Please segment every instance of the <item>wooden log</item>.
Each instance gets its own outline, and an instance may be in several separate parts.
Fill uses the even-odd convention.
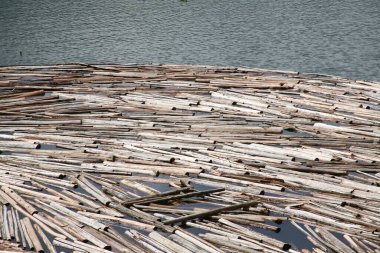
[[[88,217],[110,221],[114,221],[122,225],[128,226],[130,228],[146,231],[150,232],[156,229],[156,227],[155,226],[140,222],[126,219],[124,218],[114,217],[106,215],[89,213],[90,212],[78,212],[78,213]]]
[[[25,235],[22,224],[21,223],[20,216],[19,218],[19,214],[16,209],[15,212],[16,219],[17,225],[17,226],[19,229],[20,234],[21,238],[21,244],[23,249],[26,249],[27,245],[27,243]]]
[[[334,247],[334,250],[338,250],[338,251],[354,253],[355,251],[353,250],[349,247],[344,244],[329,232],[326,230],[319,228],[317,228],[317,232],[325,239],[331,242]]]
[[[23,219],[19,220],[21,221],[22,233],[24,234],[27,244],[31,250],[34,250],[35,248],[32,240],[30,236],[28,231],[27,231],[25,223]]]
[[[34,224],[34,228],[40,236],[41,237],[43,241],[50,253],[56,253],[56,251],[54,247],[41,228],[36,224]]]
[[[10,227],[8,217],[8,209],[6,205],[4,206],[3,207],[3,216],[2,214],[3,222],[4,238],[9,241],[12,239],[11,236]]]
[[[25,226],[27,232],[31,240],[36,252],[41,253],[45,252],[34,229],[33,228],[32,223],[31,223],[29,218],[25,217],[24,219],[23,217],[23,222]]]
[[[264,241],[269,244],[273,245],[279,248],[279,249],[286,250],[290,249],[291,245],[266,236],[257,232],[255,232],[239,225],[233,223],[225,219],[219,219],[219,223],[220,222],[235,229],[234,230],[234,231],[238,231],[244,234],[245,236],[250,237],[254,239],[258,239],[259,240]]]
[[[127,230],[125,233],[132,238],[136,240],[137,243],[139,243],[149,250],[156,253],[167,252],[173,252],[171,250],[165,247],[161,244],[146,236],[142,234],[137,231],[133,230]]]
[[[144,201],[149,199],[153,199],[159,197],[165,197],[165,196],[177,194],[182,192],[186,192],[192,189],[192,187],[186,187],[178,189],[177,189],[159,193],[142,197],[131,199],[123,202],[122,204],[125,206],[129,206],[137,203],[140,201]]]
[[[165,247],[167,247],[174,252],[181,252],[190,253],[191,251],[179,245],[163,236],[159,233],[155,231],[152,231],[149,235],[149,237],[153,239],[157,242],[159,242],[165,245]]]
[[[176,223],[185,222],[189,220],[191,220],[199,218],[207,218],[216,214],[218,214],[225,211],[229,211],[238,209],[252,206],[257,205],[257,201],[248,201],[250,202],[241,203],[224,207],[218,208],[203,212],[188,215],[173,219],[164,221],[163,223],[166,224],[172,224]]]
[[[12,218],[14,230],[14,234],[16,242],[19,243],[21,242],[19,234],[19,229],[18,222],[16,216],[15,210],[12,207],[11,212]]]
[[[222,188],[219,188],[215,189],[203,191],[200,191],[182,194],[180,194],[172,196],[168,196],[158,197],[151,199],[139,201],[138,204],[149,204],[154,203],[171,201],[176,200],[198,196],[203,196],[218,192],[224,191],[226,189]]]
[[[105,205],[109,205],[111,203],[111,199],[103,193],[100,191],[91,183],[84,177],[83,176],[79,176],[79,178],[77,181],[78,185],[81,187],[90,194],[96,198],[102,203]]]
[[[361,253],[367,252],[364,249],[359,246],[359,244],[358,244],[353,240],[352,239],[349,235],[345,234],[344,237],[349,243],[352,249],[353,248],[356,252]]]
[[[182,229],[177,227],[176,231],[175,229],[175,234],[184,239],[192,243],[201,249],[207,252],[217,253],[222,252],[214,246],[208,243],[201,238],[190,233]]]
[[[197,175],[201,178],[214,179],[218,181],[220,181],[236,183],[244,185],[250,185],[254,187],[266,188],[268,189],[280,191],[284,191],[285,190],[284,187],[275,186],[262,184],[258,183],[255,183],[247,181],[230,178],[225,177],[221,176],[212,175],[203,173],[199,173],[201,174]]]
[[[235,238],[231,238],[217,235],[209,234],[203,234],[205,235],[200,235],[202,236],[207,240],[218,245],[224,246],[231,249],[237,250],[238,252],[242,252],[249,253],[258,252],[262,251],[262,248],[255,245],[252,248],[252,243],[245,242],[241,240]]]
[[[27,210],[27,212],[28,212],[32,215],[39,212],[34,208],[34,207],[27,202],[15,192],[8,187],[5,186],[1,186],[1,189],[13,199],[21,206]]]
[[[87,225],[96,229],[98,229],[107,230],[107,226],[97,221],[84,216],[72,211],[67,208],[62,206],[57,203],[53,202],[50,202],[50,206],[54,209],[77,220]]]
[[[12,215],[11,210],[7,210],[7,214],[6,217],[7,215],[9,230],[11,239],[14,239],[15,237],[15,231],[14,226],[13,219]]]
[[[67,240],[64,240],[59,238],[55,238],[53,241],[53,245],[68,249],[75,250],[82,252],[87,252],[102,253],[106,253],[110,251],[106,250],[87,244],[77,241],[72,242]]]

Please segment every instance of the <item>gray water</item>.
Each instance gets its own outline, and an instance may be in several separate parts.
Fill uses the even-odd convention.
[[[0,0],[0,65],[31,64],[48,64],[74,62],[107,63],[156,63],[199,64],[233,66],[246,66],[340,75],[356,79],[380,80],[380,0],[353,0],[339,1],[321,0],[317,1],[297,0],[205,0],[201,1],[191,0],[184,1],[174,0],[112,0],[108,1],[86,0],[63,0],[59,1],[45,0]]]

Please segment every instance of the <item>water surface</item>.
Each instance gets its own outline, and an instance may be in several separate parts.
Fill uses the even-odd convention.
[[[317,1],[297,0],[278,1],[274,0],[206,0],[202,1],[156,0],[147,1],[137,0],[118,0],[106,1],[84,0],[79,1],[73,0],[52,1],[48,0],[0,0],[0,65],[29,64],[49,64],[69,62],[114,63],[152,63],[200,64],[233,66],[249,66],[265,68],[283,69],[340,75],[352,78],[380,80],[380,0]]]

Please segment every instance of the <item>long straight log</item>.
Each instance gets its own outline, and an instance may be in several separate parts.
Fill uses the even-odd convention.
[[[147,200],[152,199],[154,199],[160,197],[165,197],[169,195],[174,195],[182,192],[186,192],[192,189],[192,187],[185,187],[180,189],[172,190],[155,194],[137,198],[131,199],[123,202],[121,203],[125,206],[129,206],[131,205],[140,203],[140,204]]]
[[[97,221],[84,216],[72,211],[69,209],[58,204],[59,203],[51,202],[50,205],[52,208],[57,210],[62,213],[74,218],[74,219],[90,226],[98,230],[98,229],[107,230],[108,226],[105,225]]]
[[[19,214],[16,209],[15,212],[15,213],[17,225],[18,226],[21,238],[21,244],[23,249],[26,249],[27,245],[27,243],[25,235],[22,224],[21,223],[22,221],[20,219]]]
[[[219,208],[203,212],[188,215],[173,219],[167,220],[162,223],[167,224],[172,224],[176,223],[185,222],[189,220],[191,220],[199,218],[207,218],[225,211],[229,211],[252,206],[257,205],[258,201],[250,201],[248,202],[242,203]]]
[[[20,219],[21,223],[22,231],[25,237],[27,244],[31,250],[34,250],[35,248],[32,240],[27,229],[25,224],[24,219]]]
[[[34,229],[33,228],[32,223],[31,223],[29,218],[25,217],[23,220],[23,221],[25,225],[26,231],[28,234],[34,246],[36,252],[41,253],[45,252],[36,233]]]
[[[54,247],[51,243],[50,241],[41,228],[36,224],[34,224],[34,228],[40,236],[41,237],[43,241],[50,253],[56,253],[56,251]]]
[[[4,236],[5,234],[4,238],[9,241],[12,239],[11,236],[10,227],[8,217],[8,210],[7,206],[3,206],[3,214],[2,216],[3,220],[3,224]]]
[[[192,252],[182,246],[166,238],[159,233],[154,231],[150,233],[149,236],[150,237],[156,241],[160,243],[165,245],[165,247],[167,247],[174,252],[180,253],[184,252],[185,253],[190,253]]]

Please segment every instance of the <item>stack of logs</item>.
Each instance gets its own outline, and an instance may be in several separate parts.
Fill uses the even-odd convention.
[[[37,252],[202,252],[380,252],[380,83],[348,80],[341,77],[259,69],[169,65],[103,65],[69,64],[70,65],[0,67],[0,239]],[[288,229],[288,235],[276,234],[281,228]]]

